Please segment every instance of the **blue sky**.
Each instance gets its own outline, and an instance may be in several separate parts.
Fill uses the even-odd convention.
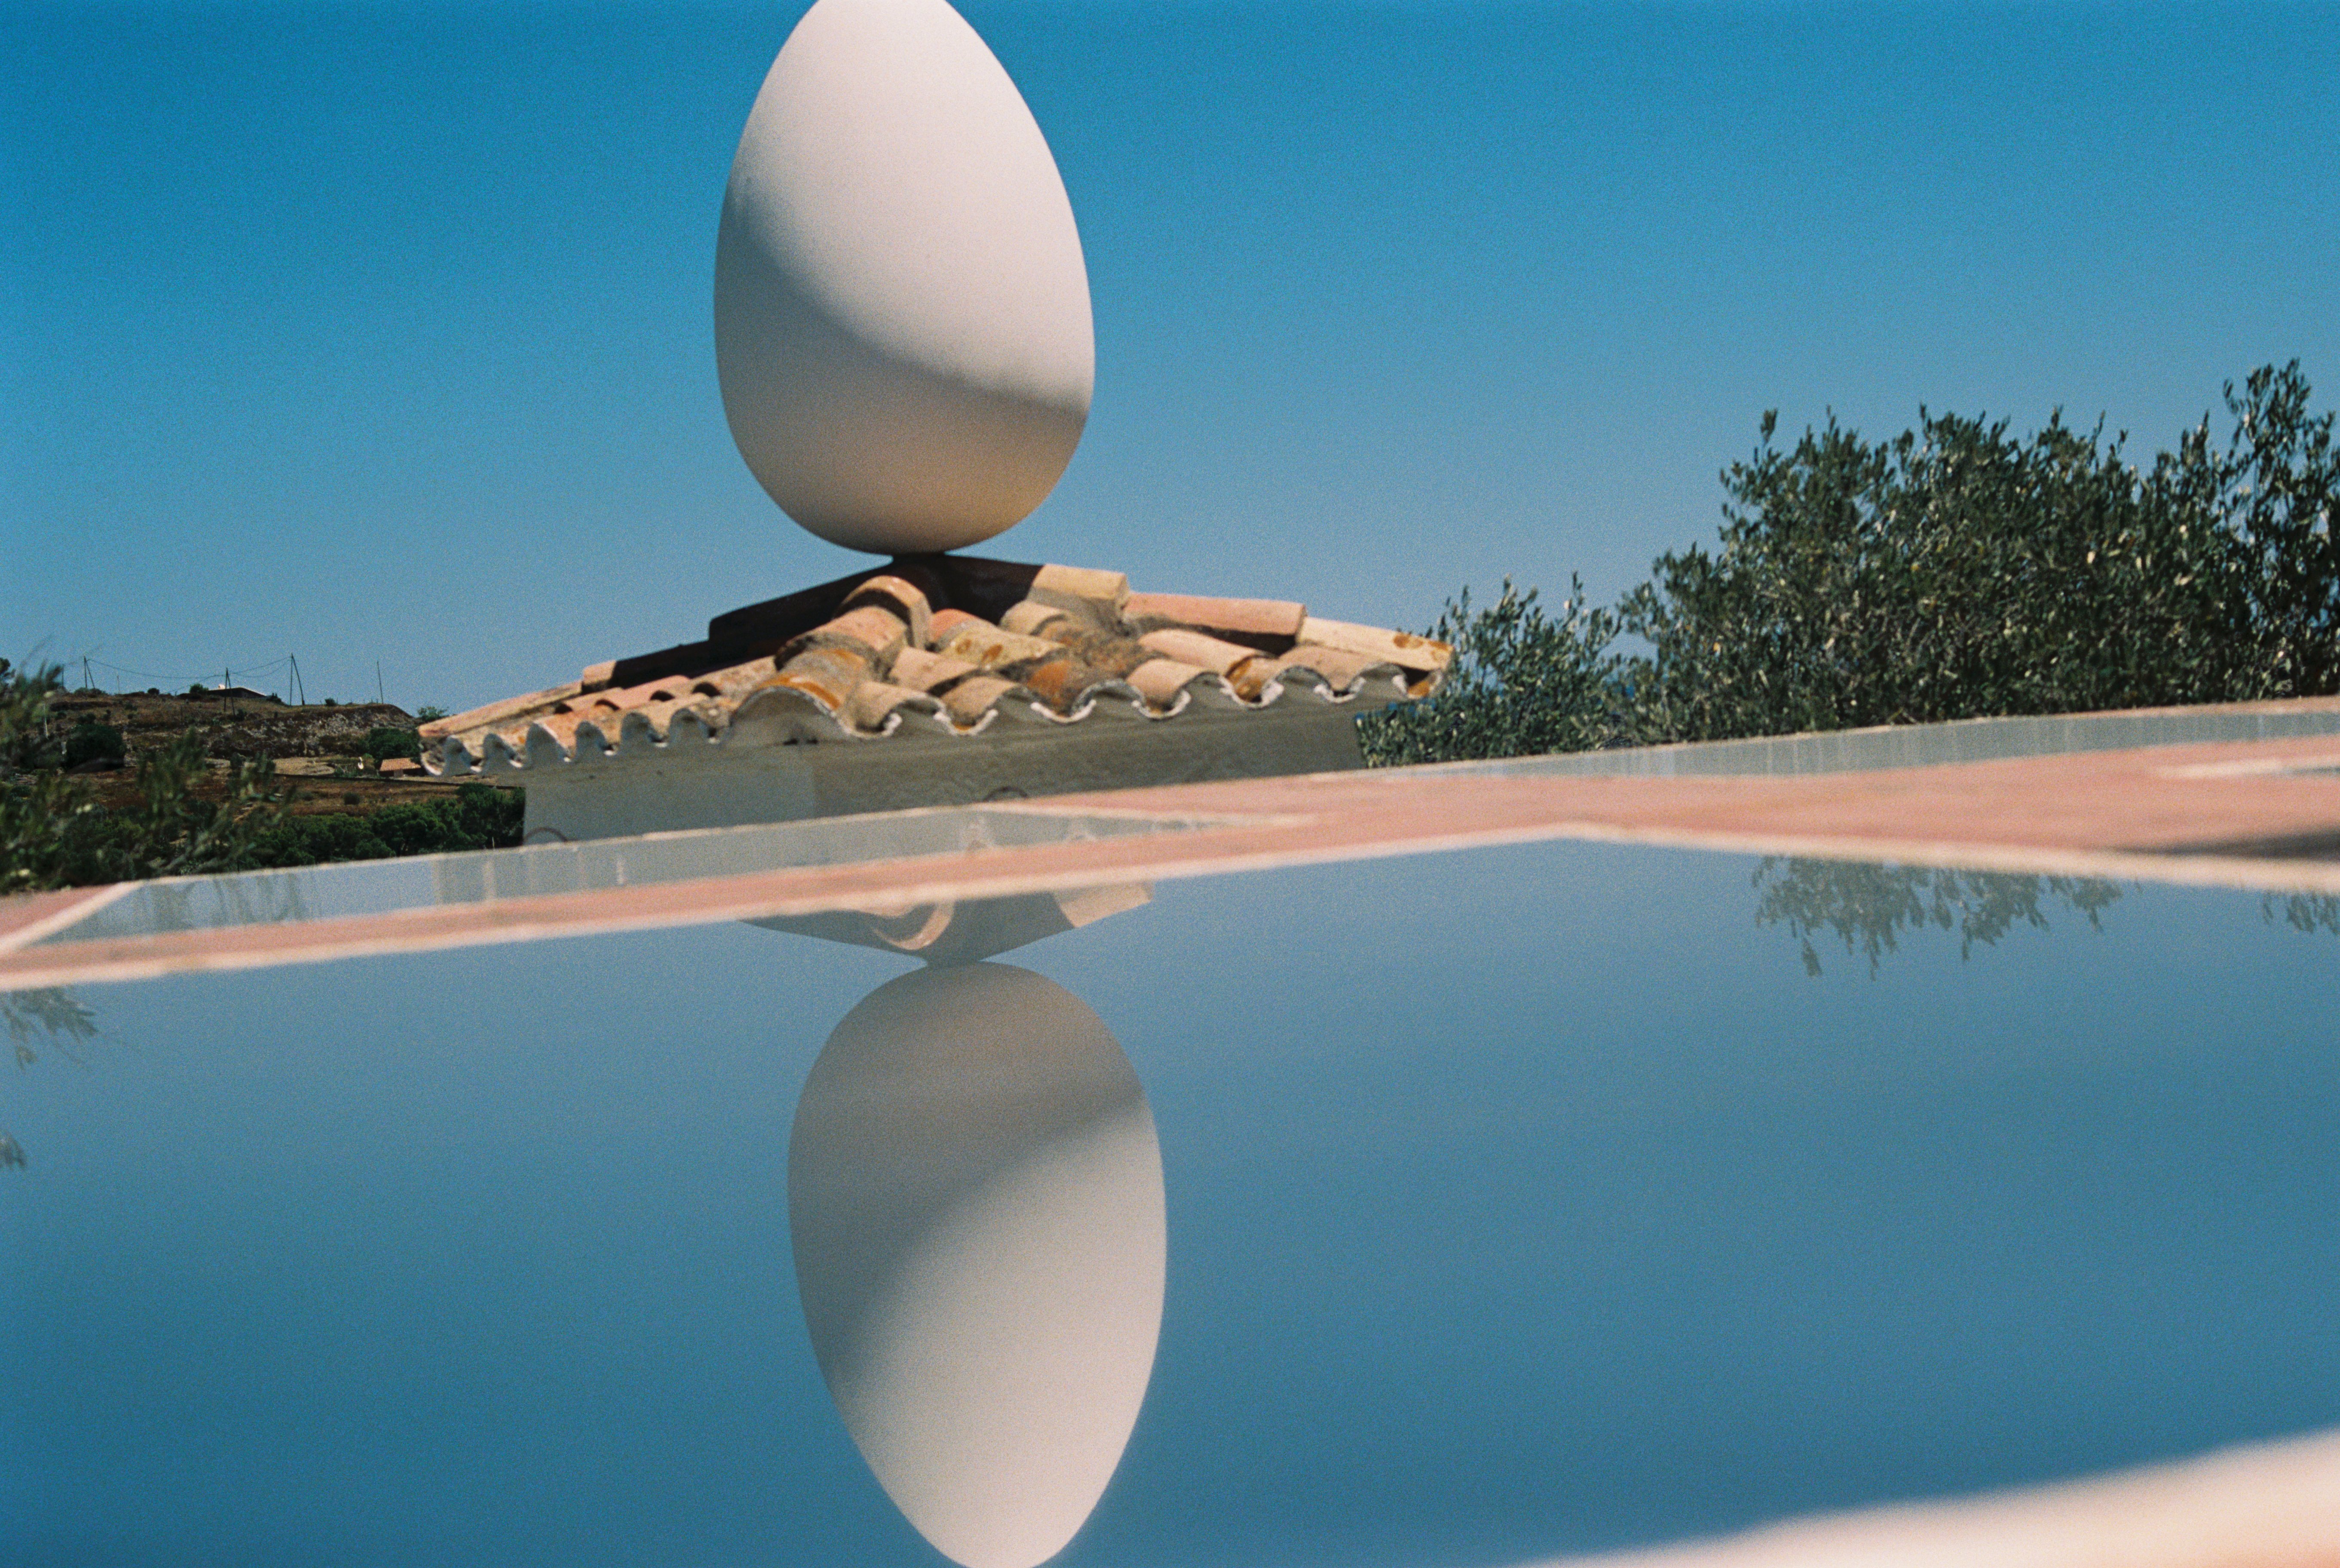
[[[971,0],[963,8],[1016,79],[1058,156],[1081,227],[1097,314],[1097,399],[1084,445],[1053,498],[988,552],[1125,568],[1141,587],[1297,597],[1336,617],[1420,626],[1456,587],[1512,576],[1556,594],[1573,570],[1607,598],[1717,522],[1719,467],[1750,449],[1760,411],[1898,431],[1925,405],[2040,422],[2057,405],[2164,446],[2255,364],[2298,357],[2331,407],[2340,366],[2340,6],[1116,4]],[[371,695],[377,658],[392,701],[461,706],[569,677],[586,662],[689,638],[712,613],[852,570],[863,559],[802,534],[766,499],[730,446],[714,379],[709,298],[718,203],[741,121],[800,5],[342,4],[7,5],[0,29],[0,650],[176,674],[299,655],[309,695]]]

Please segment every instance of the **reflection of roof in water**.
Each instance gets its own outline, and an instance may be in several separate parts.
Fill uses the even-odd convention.
[[[945,967],[975,962],[1142,905],[1153,898],[1150,885],[1136,883],[967,901],[948,901],[887,910],[839,910],[800,916],[759,919],[749,922],[767,929],[893,952],[920,958],[932,967]]]
[[[21,895],[0,899],[0,988],[11,990],[586,932],[913,906],[1397,853],[1575,838],[2061,877],[2157,881],[2246,888],[2319,900],[2340,895],[2340,752],[2331,738],[2305,735],[1796,777],[1568,777],[1528,761],[1212,783],[1028,803],[958,807]],[[2298,920],[2328,920],[2319,904],[2303,904]]]
[[[898,560],[878,575],[848,577],[715,617],[702,641],[590,666],[574,682],[486,705],[422,727],[433,771],[469,774],[488,765],[523,767],[614,752],[622,756],[683,744],[971,736],[1003,725],[1067,725],[1106,715],[1163,722],[1191,713],[1244,714],[1310,705],[1366,710],[1432,693],[1452,657],[1446,646],[1404,633],[1324,619],[1294,602],[1132,593],[1122,573],[943,556]]]

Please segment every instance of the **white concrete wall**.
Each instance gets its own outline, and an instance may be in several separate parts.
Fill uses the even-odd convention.
[[[659,754],[533,766],[512,776],[527,789],[527,841],[587,839],[1119,788],[1355,769],[1363,765],[1352,710],[1188,715],[1168,721],[1095,717],[1064,727],[1033,725],[966,737],[861,740],[758,746],[684,743]]]

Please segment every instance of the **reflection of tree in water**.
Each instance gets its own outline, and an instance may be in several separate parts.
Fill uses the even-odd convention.
[[[2278,920],[2294,930],[2307,933],[2322,932],[2340,937],[2340,896],[2311,894],[2270,895],[2263,899],[2263,918],[2271,925]]]
[[[62,1050],[69,1060],[75,1060],[67,1042],[92,1040],[98,1032],[95,1011],[60,988],[0,993],[0,1021],[5,1021],[20,1070],[38,1059],[32,1043],[36,1034]],[[23,1149],[5,1129],[0,1129],[0,1168],[23,1167],[26,1162]]]
[[[1844,862],[1765,857],[1751,879],[1760,894],[1755,921],[1761,926],[1785,922],[1800,941],[1806,972],[1817,977],[1822,970],[1815,938],[1829,933],[1843,942],[1848,954],[1865,954],[1874,977],[1882,955],[1898,950],[1899,932],[1932,927],[1958,932],[1964,959],[1976,944],[1991,945],[2019,922],[2043,931],[2049,925],[2042,902],[2057,901],[2097,927],[2102,911],[2122,896],[2117,885],[2098,879],[2011,874]]]

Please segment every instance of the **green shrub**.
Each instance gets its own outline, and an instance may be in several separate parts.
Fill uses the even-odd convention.
[[[62,754],[47,734],[48,704],[58,685],[56,666],[21,671],[0,658],[0,894],[61,886],[70,843],[96,807],[81,781],[63,777],[55,770]]]
[[[63,766],[63,748],[53,735],[48,719],[51,699],[60,688],[58,666],[50,666],[28,670],[16,668],[6,658],[0,658],[0,780]]]
[[[1917,430],[1873,446],[1832,424],[1783,452],[1769,443],[1724,474],[1730,504],[1719,549],[1665,556],[1623,605],[1627,627],[1651,646],[1634,671],[1647,730],[1684,739],[2295,695],[2301,682],[2273,645],[2285,640],[2256,603],[2278,561],[2234,494],[2234,475],[2199,432],[2143,472],[2127,461],[2122,444],[2055,422],[2026,441],[2009,437],[2005,423],[1927,415]],[[2244,431],[2266,409],[2236,406]]]
[[[361,746],[362,754],[376,763],[390,757],[403,757],[419,761],[421,754],[421,738],[417,730],[389,726],[378,726],[370,730]]]
[[[2127,460],[2124,439],[2051,423],[2022,439],[1999,422],[1921,412],[1919,429],[1874,445],[1833,422],[1781,450],[1767,413],[1756,454],[1722,473],[1728,501],[1718,547],[1663,555],[1614,610],[1585,609],[1575,594],[1553,621],[1509,585],[1494,607],[1472,611],[1465,591],[1432,633],[1457,646],[1456,665],[1437,698],[1360,721],[1366,759],[1375,763],[1443,760],[1968,718],[2340,693],[2340,468],[2331,413],[2310,417],[2308,383],[2295,365],[2262,368],[2225,395],[2235,429],[2223,449],[2211,443],[2207,419],[2144,468]],[[1644,645],[1628,656],[1610,651],[1621,635]]]
[[[1578,581],[1554,617],[1545,614],[1534,588],[1518,592],[1506,578],[1496,605],[1474,612],[1467,587],[1447,605],[1428,635],[1455,648],[1455,662],[1439,693],[1426,701],[1388,708],[1360,719],[1360,739],[1369,763],[1377,765],[1496,757],[1594,748],[1612,743],[1627,720],[1619,711],[1621,657],[1610,651],[1620,631],[1614,612],[1587,607]]]
[[[174,740],[142,750],[136,764],[134,801],[126,806],[95,812],[73,846],[66,866],[67,881],[77,885],[238,870],[253,864],[253,845],[283,811],[284,794],[276,784],[271,758],[242,759],[232,762],[220,780],[220,799],[199,798],[192,785],[212,776],[205,741],[192,730]]]
[[[56,667],[21,672],[0,661],[0,892],[235,869],[252,863],[253,845],[282,809],[268,759],[234,763],[223,776],[220,800],[199,798],[191,786],[210,777],[204,743],[194,731],[140,753],[131,805],[103,809],[81,781],[54,773],[55,748],[45,738],[50,699],[58,687]]]
[[[118,728],[84,717],[67,735],[64,754],[64,764],[70,768],[94,760],[121,764],[126,756],[125,740]]]
[[[525,804],[523,793],[481,784],[462,784],[450,797],[390,805],[363,817],[343,814],[282,819],[255,846],[252,862],[257,865],[291,866],[516,846],[520,841]]]
[[[456,816],[464,832],[478,841],[477,848],[515,847],[521,843],[526,805],[525,791],[469,783],[456,787]]]
[[[345,862],[388,858],[394,853],[372,832],[363,817],[338,814],[330,815],[288,817],[276,823],[254,848],[256,864],[268,867],[295,867],[330,862]]]
[[[481,847],[433,803],[396,804],[372,814],[367,825],[394,855],[429,854],[446,849],[470,849]]]

